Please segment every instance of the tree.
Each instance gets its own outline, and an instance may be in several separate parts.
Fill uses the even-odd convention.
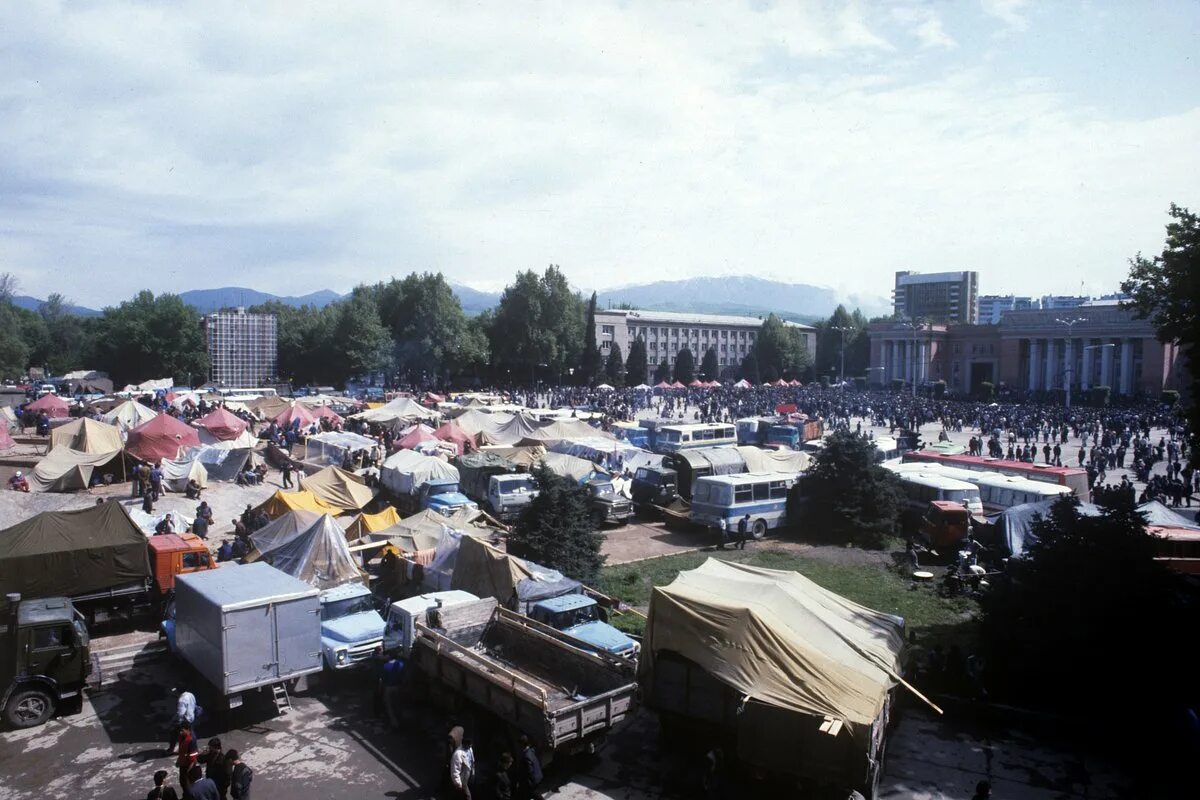
[[[804,333],[797,327],[786,324],[774,314],[770,314],[763,324],[755,344],[755,354],[762,374],[768,381],[778,377],[798,378],[811,366],[808,349],[803,342]]]
[[[353,377],[361,377],[374,372],[390,373],[393,365],[393,341],[380,319],[377,303],[369,292],[361,292],[356,289],[350,297],[337,304],[334,308],[332,342],[339,354],[335,374],[341,379],[333,381],[340,384]]]
[[[439,381],[451,372],[474,368],[487,361],[486,339],[481,337],[478,329],[472,327],[456,295],[440,273],[413,273],[400,280],[394,278],[386,284],[377,284],[374,288],[380,320],[390,334],[395,369],[403,379],[415,383],[423,380]]]
[[[139,382],[149,379],[169,377],[180,383],[206,378],[208,370],[207,345],[197,312],[174,294],[155,295],[143,290],[132,299],[105,309],[97,325],[95,342],[97,366],[108,372],[116,385]]]
[[[705,353],[703,357],[700,372],[701,379],[707,382],[715,380],[719,377],[718,357],[714,347],[710,347]]]
[[[547,369],[551,375],[558,376],[577,363],[583,348],[585,316],[583,300],[570,287],[559,268],[552,264],[541,277],[531,271],[519,273],[501,296],[489,333],[493,364],[514,380],[522,380],[525,375],[535,378],[539,369]]]
[[[685,385],[689,384],[695,377],[695,366],[693,354],[687,347],[678,352],[676,356],[674,371],[674,380]]]
[[[16,310],[11,301],[17,289],[17,280],[9,273],[0,274],[0,379],[18,379],[25,374],[29,354],[28,349],[18,329],[16,321]]]
[[[875,463],[875,447],[873,443],[849,431],[838,431],[827,437],[825,446],[816,455],[803,484],[808,499],[805,518],[806,527],[839,544],[849,543],[868,548],[882,548],[894,532],[904,500],[897,476]]]
[[[605,366],[605,374],[607,382],[615,388],[623,388],[626,382],[625,365],[619,345],[613,341]]]
[[[539,490],[538,494],[524,509],[507,540],[508,552],[555,569],[586,584],[596,585],[604,559],[600,552],[601,539],[595,533],[595,526],[589,507],[587,490],[572,480],[556,475],[542,462],[531,472]]]
[[[845,375],[849,377],[866,373],[869,362],[869,338],[867,334],[867,320],[857,308],[853,314],[849,313],[843,305],[839,305],[828,319],[816,324],[817,343],[815,370],[819,376],[842,376],[843,337],[844,339]]]
[[[639,335],[630,346],[630,351],[625,363],[625,372],[627,381],[632,385],[642,384],[646,381],[648,372],[648,361],[645,340]]]
[[[753,348],[751,350],[742,361],[740,372],[740,377],[754,385],[758,385],[761,381],[758,361]]]
[[[653,377],[654,383],[657,384],[669,380],[671,374],[667,359],[664,358],[657,366]]]
[[[37,311],[45,326],[47,343],[45,365],[53,374],[60,375],[66,372],[83,367],[84,352],[87,345],[84,323],[81,317],[68,310],[69,303],[61,293],[52,293]]]
[[[600,370],[602,355],[597,345],[595,323],[597,296],[593,291],[587,307],[583,345],[580,364],[579,384],[589,386],[594,384]]]
[[[1138,318],[1151,320],[1161,342],[1177,342],[1188,363],[1197,366],[1197,343],[1200,338],[1200,267],[1200,216],[1172,203],[1168,214],[1174,221],[1167,225],[1167,236],[1162,254],[1149,260],[1138,253],[1130,262],[1129,276],[1121,285],[1122,291],[1131,297],[1124,307],[1133,309]],[[1200,370],[1192,368],[1190,401],[1186,410],[1193,447],[1200,447]]]

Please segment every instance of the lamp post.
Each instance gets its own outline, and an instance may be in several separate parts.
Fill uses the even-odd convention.
[[[1114,348],[1115,344],[1110,342],[1105,344],[1086,346],[1081,349],[1081,353],[1092,350],[1102,350],[1106,348]],[[1070,381],[1067,382],[1066,397],[1066,409],[1070,409],[1071,396],[1070,391]],[[1073,373],[1073,363],[1065,371],[1069,373]]]
[[[1088,318],[1082,317],[1069,317],[1065,319],[1060,318],[1055,320],[1058,324],[1066,325],[1067,329],[1067,335],[1066,344],[1071,350],[1071,355],[1070,362],[1064,371],[1065,395],[1065,408],[1070,409],[1071,385],[1071,379],[1073,375],[1074,360],[1072,330],[1074,325],[1081,322],[1086,322]]]
[[[911,343],[913,352],[912,357],[913,370],[912,391],[912,396],[915,398],[917,394],[917,388],[918,368],[916,348],[917,340],[917,331],[923,328],[923,323],[915,319],[906,319],[897,323],[902,327],[910,329],[912,333]]]
[[[844,372],[845,338],[845,332],[855,330],[849,326],[831,326],[830,330],[838,331],[840,334],[840,373],[839,383],[844,389]]]

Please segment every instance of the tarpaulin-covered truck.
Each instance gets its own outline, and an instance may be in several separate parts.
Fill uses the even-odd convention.
[[[710,559],[699,568],[681,573],[672,584],[656,588],[652,594],[639,666],[639,680],[644,704],[659,713],[667,740],[696,742],[704,749],[719,741],[727,758],[748,769],[824,790],[856,790],[874,798],[882,773],[894,688],[900,680],[905,623],[901,618],[868,609],[820,587],[799,574]]]
[[[494,453],[477,452],[463,455],[454,460],[459,472],[461,489],[466,496],[480,504],[491,516],[505,523],[513,522],[538,493],[531,475],[525,472],[518,472],[516,464]]]
[[[400,450],[387,458],[381,466],[380,481],[395,497],[398,508],[406,515],[428,508],[448,516],[463,508],[477,508],[476,504],[460,491],[460,475],[456,467],[438,458],[424,456],[412,450]]]

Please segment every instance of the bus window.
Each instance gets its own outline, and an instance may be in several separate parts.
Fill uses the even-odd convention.
[[[769,499],[769,484],[764,482],[765,483],[757,483],[753,485],[753,496],[755,501],[760,501]]]
[[[786,499],[788,491],[787,483],[783,481],[777,481],[770,484],[770,495],[771,499]]]
[[[711,498],[712,485],[703,481],[699,481],[694,485],[692,502],[708,502]]]
[[[753,498],[753,487],[750,485],[735,486],[735,504],[750,503]]]

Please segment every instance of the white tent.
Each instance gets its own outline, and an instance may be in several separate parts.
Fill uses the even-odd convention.
[[[384,487],[397,494],[411,494],[423,483],[432,479],[448,479],[459,480],[459,473],[456,467],[441,459],[422,455],[412,450],[399,450],[383,462],[380,472],[380,481]]]
[[[411,398],[402,397],[393,400],[379,408],[367,410],[351,416],[350,418],[378,424],[393,424],[400,421],[410,422],[424,420],[435,420],[441,417],[439,413],[422,406]]]
[[[128,430],[142,424],[157,416],[157,412],[133,400],[126,400],[101,417],[102,421],[118,428],[123,440]]]
[[[595,388],[600,391],[613,391],[614,387],[606,383],[602,383]]]
[[[138,394],[149,393],[161,390],[165,390],[169,391],[173,386],[174,382],[172,378],[165,378],[145,381],[136,385],[126,385],[121,392],[125,393]]]
[[[291,511],[252,534],[251,540],[260,555],[260,559],[280,570],[322,590],[350,582],[362,580],[362,576],[348,547],[344,531],[330,515],[304,511]]]
[[[202,462],[196,457],[188,459],[172,460],[164,459],[161,463],[161,468],[163,475],[163,484],[167,491],[182,493],[186,491],[189,479],[195,479],[201,488],[206,488],[208,484],[208,476],[207,471]]]
[[[131,506],[126,509],[131,519],[144,534],[151,536],[155,534],[158,524],[166,517],[172,517],[173,532],[177,534],[187,532],[194,519],[183,516],[180,512],[170,511],[163,514],[153,515],[144,513],[140,506]]]
[[[197,433],[202,446],[208,446],[226,450],[245,449],[253,449],[258,443],[258,439],[247,429],[234,438],[222,440],[217,438],[206,429],[198,428]]]

